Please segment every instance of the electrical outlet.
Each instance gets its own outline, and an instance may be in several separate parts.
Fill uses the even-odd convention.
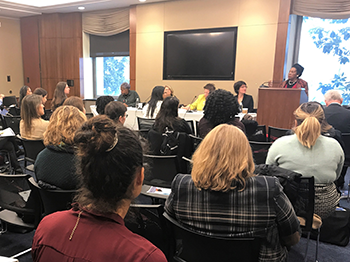
[[[7,82],[11,82],[11,78],[9,74],[7,77]]]

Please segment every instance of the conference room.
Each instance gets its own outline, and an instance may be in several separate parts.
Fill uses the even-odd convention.
[[[84,100],[88,118],[92,116],[91,105],[95,105],[97,97],[109,95],[117,99],[120,94],[120,85],[124,82],[130,83],[130,90],[137,91],[141,102],[147,104],[154,86],[171,86],[179,103],[185,106],[193,103],[203,92],[203,87],[209,83],[215,84],[216,88],[228,91],[235,95],[234,84],[238,81],[244,81],[247,87],[246,91],[253,99],[256,112],[253,116],[259,125],[266,126],[265,133],[268,138],[268,126],[290,130],[294,125],[294,112],[302,102],[311,101],[323,102],[323,91],[327,86],[326,75],[334,76],[329,60],[317,61],[307,56],[300,35],[300,28],[313,18],[330,19],[340,19],[344,25],[350,15],[342,3],[335,3],[331,11],[327,10],[327,1],[317,2],[317,8],[300,0],[271,0],[267,1],[253,0],[246,1],[242,0],[176,0],[172,1],[148,0],[144,2],[130,1],[78,1],[45,6],[29,6],[26,1],[0,1],[0,54],[2,58],[0,62],[0,94],[19,97],[20,88],[26,84],[34,91],[38,86],[48,91],[45,109],[50,110],[57,82],[66,82],[70,88],[69,96],[77,96]],[[174,47],[178,46],[182,37],[191,40],[200,35],[202,43],[207,42],[209,47],[215,51],[220,51],[204,62],[197,57],[190,60],[199,61],[200,65],[192,64],[188,67],[172,63],[182,58],[178,55],[184,52],[185,46],[176,51]],[[345,260],[350,254],[350,248],[320,242],[318,248],[319,260]],[[302,77],[308,84],[308,97],[305,99],[305,90],[292,88],[281,88],[284,80],[288,80],[288,72],[297,62],[305,68]],[[289,261],[298,261],[304,258],[306,238],[302,238],[289,252]],[[125,126],[135,130],[139,129],[137,118],[143,116],[142,110],[129,107]],[[180,117],[193,122],[194,128],[203,115],[202,111],[180,109],[178,113]],[[30,246],[35,231],[31,231],[31,240],[22,248],[0,251],[0,256],[9,257]],[[316,241],[310,240],[307,257],[310,261],[315,258]],[[30,261],[27,254],[18,258],[19,261]],[[13,238],[16,242],[22,235],[14,233]],[[336,61],[344,59],[344,54],[336,56]],[[342,44],[346,47],[346,39],[342,37]],[[6,242],[6,233],[0,236]],[[317,66],[307,63],[310,61],[316,62]],[[124,71],[113,73],[117,68]],[[347,207],[346,200],[340,204]],[[340,86],[347,86],[341,80]],[[348,190],[346,180],[344,190]],[[338,89],[335,85],[328,88]],[[323,52],[319,47],[316,52]]]

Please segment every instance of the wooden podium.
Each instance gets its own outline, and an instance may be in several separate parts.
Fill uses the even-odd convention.
[[[259,104],[257,114],[257,122],[261,125],[266,125],[266,127],[270,126],[289,129],[293,127],[295,118],[294,117],[293,112],[298,108],[301,103],[307,102],[307,97],[304,89],[284,88],[259,88],[258,97]]]

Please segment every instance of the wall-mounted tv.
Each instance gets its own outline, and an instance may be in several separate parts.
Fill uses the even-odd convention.
[[[227,28],[219,28],[179,31],[172,31],[164,32],[164,52],[163,75],[163,80],[234,80],[235,68],[237,33],[237,27],[231,27]]]

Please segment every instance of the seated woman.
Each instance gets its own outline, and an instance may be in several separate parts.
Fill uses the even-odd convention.
[[[266,164],[274,164],[281,167],[301,174],[305,177],[309,177],[314,176],[315,180],[315,208],[314,212],[323,219],[329,216],[334,210],[340,199],[340,195],[337,191],[334,181],[339,177],[344,163],[344,154],[342,149],[338,142],[334,139],[321,135],[321,127],[325,117],[322,107],[318,103],[309,102],[301,105],[294,113],[296,119],[294,130],[295,134],[279,138],[271,146],[267,155]]]
[[[45,106],[45,104],[47,101],[47,91],[44,89],[39,87],[35,89],[33,93],[34,94],[42,96],[42,104]],[[42,116],[40,117],[45,120],[49,120],[51,116],[52,113],[51,110],[45,110],[45,108],[44,109],[45,114]]]
[[[203,110],[207,99],[210,93],[212,93],[216,89],[214,84],[208,83],[203,87],[204,89],[204,94],[199,95],[197,99],[191,104],[185,107],[181,107],[184,109],[189,110],[196,110],[201,111]]]
[[[126,107],[122,102],[118,101],[112,101],[107,104],[105,108],[105,114],[116,123],[119,124],[124,125],[125,122],[127,117],[127,113],[126,115],[127,109]]]
[[[283,82],[281,86],[283,88],[304,88],[305,90],[306,95],[308,96],[308,83],[304,80],[299,78],[302,74],[304,69],[300,64],[296,63],[291,68],[288,74],[288,79]]]
[[[234,84],[234,90],[237,95],[235,96],[240,106],[240,109],[247,108],[249,113],[254,112],[254,104],[253,97],[250,95],[248,95],[246,94],[247,86],[246,82],[242,81],[239,81]]]
[[[21,87],[19,94],[19,100],[18,105],[20,109],[21,107],[22,101],[25,96],[32,94],[31,88],[28,86],[25,85]]]
[[[21,113],[20,129],[20,133],[21,137],[30,140],[35,140],[44,139],[43,134],[48,126],[49,122],[42,119],[41,116],[44,115],[44,106],[42,103],[42,96],[37,95],[35,94],[25,96],[22,102]]]
[[[53,98],[51,104],[51,110],[54,111],[60,106],[64,103],[65,99],[67,99],[67,95],[69,94],[70,90],[70,89],[66,82],[60,82],[56,85],[56,89],[55,89]]]
[[[106,106],[109,102],[114,101],[114,98],[111,96],[101,96],[97,98],[96,103],[96,110],[99,115],[105,114],[105,110],[104,112]]]
[[[166,98],[163,102],[155,120],[155,122],[152,129],[153,129],[160,133],[163,133],[167,127],[170,130],[178,132],[184,132],[188,134],[192,134],[192,131],[187,122],[183,119],[179,117],[178,116],[178,112],[179,100],[175,97],[171,97],[171,96]]]
[[[44,143],[46,148],[39,153],[34,165],[34,170],[37,180],[61,189],[75,189],[77,186],[77,180],[75,176],[76,168],[75,169],[76,158],[74,154],[74,144],[73,140],[76,132],[86,120],[86,115],[73,106],[61,106],[55,110],[50,119],[49,125],[44,135]]]
[[[173,88],[167,85],[165,85],[164,88],[163,96],[163,100],[166,98],[172,96],[170,97],[174,96],[174,92]]]
[[[225,123],[233,125],[238,127],[245,132],[245,128],[243,124],[239,120],[235,118],[239,111],[239,106],[237,100],[231,92],[225,90],[219,89],[210,94],[207,100],[206,104],[204,108],[204,115],[199,122],[198,128],[199,130],[199,136],[203,138],[215,127],[221,124]]]
[[[68,261],[72,259],[79,261],[108,261],[131,262],[167,262],[163,253],[146,239],[129,231],[124,224],[124,218],[132,201],[140,194],[144,176],[143,159],[143,151],[140,141],[132,131],[123,127],[119,127],[105,115],[90,118],[76,133],[74,141],[78,149],[78,171],[81,187],[75,199],[76,204],[71,210],[54,213],[45,217],[40,223],[33,238],[32,253],[33,261]]]
[[[263,237],[259,261],[287,261],[287,248],[299,242],[300,236],[299,222],[290,202],[284,193],[278,179],[274,177],[255,176],[253,172],[255,167],[250,146],[245,134],[235,126],[223,124],[216,127],[206,136],[197,149],[193,156],[193,166],[191,175],[178,174],[173,180],[171,193],[165,204],[165,211],[182,224],[200,233],[220,237]]]
[[[68,98],[64,101],[63,105],[68,105],[73,106],[77,108],[82,112],[85,114],[86,114],[86,112],[82,98],[76,96],[72,96]]]
[[[158,112],[159,112],[163,99],[164,87],[162,86],[157,86],[153,88],[150,101],[143,107],[143,117],[150,118],[152,119],[156,117]]]

